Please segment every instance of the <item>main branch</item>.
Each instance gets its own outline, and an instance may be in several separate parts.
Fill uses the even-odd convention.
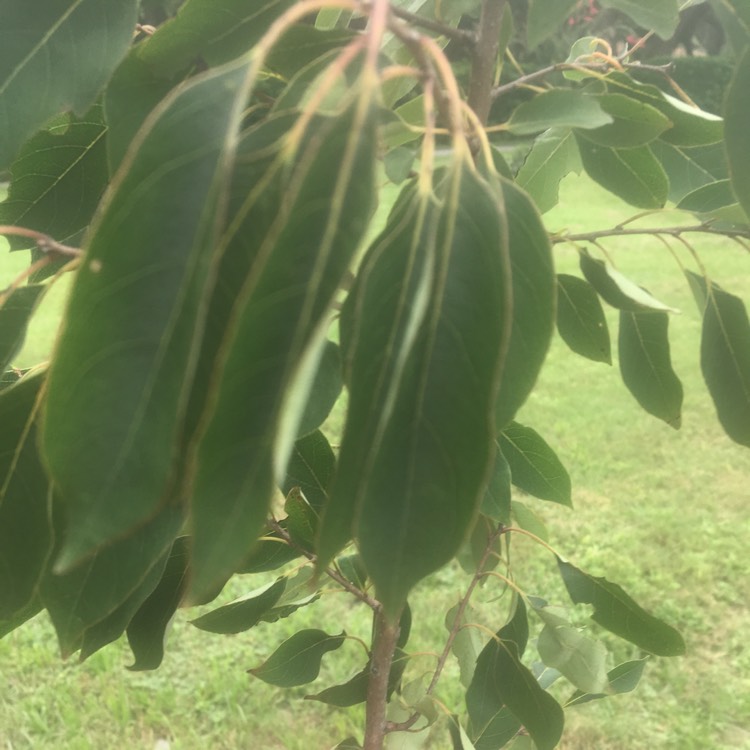
[[[506,0],[483,0],[478,30],[478,38],[473,51],[471,72],[467,102],[483,125],[487,123],[492,103],[492,90],[497,62],[503,17],[506,4]]]

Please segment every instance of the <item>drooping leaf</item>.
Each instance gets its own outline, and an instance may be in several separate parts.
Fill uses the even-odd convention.
[[[187,582],[189,553],[189,538],[183,536],[176,539],[173,545],[160,580],[153,592],[141,605],[130,621],[126,630],[128,642],[135,660],[128,668],[135,671],[157,669],[163,660],[167,629],[181,601],[185,591]]]
[[[240,294],[225,341],[223,366],[214,383],[217,393],[210,420],[206,421],[196,443],[192,505],[194,531],[192,592],[196,593],[235,569],[247,552],[247,542],[261,531],[277,474],[284,472],[305,402],[288,404],[287,397],[303,398],[314,377],[317,357],[322,351],[328,315],[338,286],[364,235],[374,204],[376,114],[368,87],[363,87],[358,98],[340,114],[326,119],[291,170],[281,212],[273,224]],[[227,440],[235,447],[228,453]]]
[[[27,608],[35,597],[37,587],[47,565],[53,547],[53,532],[51,514],[51,488],[37,446],[37,416],[40,394],[44,381],[44,373],[26,377],[0,394],[0,519],[0,621],[11,621]]]
[[[526,24],[527,41],[529,49],[534,49],[543,41],[561,28],[577,4],[577,0],[530,0]]]
[[[280,687],[293,687],[309,683],[316,679],[319,673],[322,659],[325,653],[338,649],[344,642],[345,634],[333,636],[315,628],[298,632],[282,643],[266,661],[258,667],[247,671],[265,682]]]
[[[0,372],[4,372],[23,345],[28,325],[36,307],[46,289],[45,285],[37,284],[17,287],[10,293],[0,305]]]
[[[652,106],[619,93],[601,94],[595,97],[603,111],[611,116],[613,121],[609,124],[598,128],[579,131],[581,136],[600,145],[615,148],[632,148],[649,144],[672,125],[668,117]]]
[[[725,291],[713,282],[708,282],[702,277],[687,271],[687,276],[705,299],[701,340],[701,369],[722,426],[730,438],[742,445],[750,447],[750,325],[745,305],[740,298]]]
[[[584,280],[568,274],[558,274],[557,317],[558,332],[570,349],[577,353],[594,361],[612,364],[610,338],[606,320],[598,295],[591,285]]]
[[[570,172],[580,172],[581,166],[579,153],[573,132],[563,128],[554,128],[538,136],[517,175],[517,184],[528,192],[534,200],[540,213],[544,213],[554,207],[558,201],[559,182]]]
[[[565,704],[566,708],[570,706],[579,705],[595,700],[608,697],[608,695],[627,693],[635,689],[639,682],[649,657],[623,663],[614,668],[607,673],[607,692],[593,693],[585,693],[580,690],[576,691]]]
[[[0,157],[0,170],[9,167],[24,142],[52,116],[64,110],[71,109],[81,116],[91,106],[130,44],[137,19],[138,0],[46,0],[32,3],[19,2],[3,3],[0,36]]]
[[[570,477],[555,453],[536,431],[517,422],[513,422],[502,431],[498,440],[498,445],[509,465],[513,484],[525,492],[541,499],[572,506]]]
[[[252,74],[246,63],[206,74],[168,99],[140,137],[139,147],[117,175],[107,200],[91,232],[87,253],[75,280],[63,330],[50,373],[43,434],[44,449],[51,473],[59,488],[70,522],[60,565],[71,565],[104,541],[123,534],[155,513],[169,493],[175,450],[193,371],[199,320],[210,279],[211,254],[217,229],[216,218],[229,176],[229,163]]]
[[[675,309],[670,307],[656,299],[642,288],[630,280],[609,264],[592,257],[585,251],[580,254],[580,267],[586,279],[601,297],[606,302],[617,309],[633,313],[654,311],[667,312],[675,312]]]
[[[494,466],[481,503],[481,512],[499,523],[509,524],[511,503],[511,473],[509,464],[498,447],[496,451]]]
[[[683,391],[681,382],[672,368],[668,335],[669,315],[665,312],[634,313],[620,310],[620,320],[618,344],[620,369],[624,383],[642,407],[649,413],[664,421],[676,430],[680,428]]]
[[[676,29],[679,20],[678,5],[677,0],[602,0],[602,6],[614,8],[623,12],[639,25],[648,29],[653,29],[658,35],[664,39],[670,38]]]
[[[502,372],[495,415],[498,430],[511,421],[532,390],[547,353],[554,328],[556,297],[556,285],[550,241],[540,217],[527,195],[512,183],[504,180],[501,184],[508,230],[508,245],[511,264],[512,284],[513,316],[510,340]]]
[[[728,177],[728,168],[723,143],[717,143],[699,147],[689,148],[671,145],[658,140],[651,143],[650,147],[667,174],[670,186],[669,199],[676,203],[693,191],[703,186]]]
[[[625,201],[636,207],[647,209],[663,207],[667,199],[669,186],[667,177],[661,165],[647,146],[624,149],[618,149],[597,145],[577,134],[576,138],[583,166],[589,176],[603,187]]]
[[[561,88],[548,90],[521,104],[515,109],[507,124],[508,130],[515,135],[529,135],[557,127],[571,127],[585,129],[599,128],[613,122],[613,117],[604,110],[596,97],[590,96],[574,90]]]
[[[604,578],[592,576],[558,557],[558,566],[565,585],[573,602],[591,604],[594,608],[592,619],[606,629],[650,653],[661,656],[675,656],[685,653],[685,643],[677,630],[651,615],[639,606],[619,585],[609,582]]]

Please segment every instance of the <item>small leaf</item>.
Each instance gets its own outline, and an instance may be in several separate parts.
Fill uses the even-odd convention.
[[[558,332],[570,349],[580,355],[596,361],[612,364],[610,338],[605,315],[597,294],[591,285],[584,280],[574,276],[565,274],[558,274],[557,317]]]
[[[602,94],[595,97],[603,110],[613,118],[612,123],[595,129],[581,130],[580,135],[597,144],[617,148],[632,148],[649,144],[672,125],[668,117],[653,106],[618,93]]]
[[[42,296],[46,289],[46,285],[36,284],[15,288],[0,305],[0,372],[4,372],[22,347],[29,322]]]
[[[601,297],[610,305],[618,309],[630,312],[645,312],[652,311],[677,312],[674,308],[669,307],[652,296],[641,287],[631,281],[609,264],[594,258],[584,251],[580,255],[580,267],[587,280]]]
[[[573,602],[590,604],[594,607],[593,620],[609,631],[633,643],[645,651],[659,656],[675,656],[685,653],[685,643],[678,631],[650,614],[640,607],[619,585],[609,582],[604,578],[591,576],[572,565],[558,558],[558,566],[565,585]]]
[[[510,519],[511,497],[511,477],[510,466],[500,450],[497,446],[494,466],[481,504],[481,512],[499,523],[508,524]]]
[[[672,368],[668,335],[669,318],[666,312],[633,313],[621,311],[618,345],[620,369],[624,383],[642,407],[649,413],[664,421],[676,430],[680,428],[683,393],[682,384]]]
[[[598,128],[613,122],[613,117],[604,110],[596,98],[571,89],[551,89],[540,94],[528,101],[522,103],[516,108],[507,124],[508,131],[516,135],[528,135],[544,131],[555,127],[572,127],[586,129]]]
[[[275,570],[289,562],[301,556],[301,552],[291,545],[280,535],[275,531],[268,531],[253,545],[250,551],[238,567],[236,572],[243,574],[265,572]],[[282,520],[279,525],[286,531],[286,521]]]
[[[329,635],[320,630],[309,629],[298,632],[282,643],[270,657],[261,665],[247,671],[263,681],[278,687],[293,687],[309,683],[316,679],[319,673],[322,659],[325,653],[338,649],[345,640],[345,633],[335,636]]]
[[[577,690],[565,704],[566,708],[570,706],[579,705],[598,699],[605,698],[609,695],[627,693],[635,689],[639,682],[649,657],[623,663],[614,668],[607,673],[607,691],[598,693],[587,693]]]
[[[513,484],[525,492],[536,497],[572,507],[570,478],[566,470],[553,451],[536,431],[514,421],[504,429],[498,441],[498,445],[509,464]]]
[[[602,0],[602,6],[614,8],[626,14],[639,25],[648,29],[652,29],[663,39],[669,39],[676,29],[679,19],[677,0]]]
[[[327,501],[329,487],[334,475],[336,459],[333,451],[328,441],[321,431],[317,430],[302,438],[298,439],[294,446],[287,469],[287,474],[281,485],[282,490],[286,495],[295,487],[299,488],[304,494],[311,507],[318,512],[322,511]]]
[[[305,549],[310,549],[318,526],[318,516],[299,487],[293,487],[287,496],[284,509],[287,514],[287,528],[293,542]]]

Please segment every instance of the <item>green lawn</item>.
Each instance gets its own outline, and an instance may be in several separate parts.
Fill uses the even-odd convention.
[[[719,428],[698,369],[699,315],[673,258],[657,240],[633,239],[605,243],[620,270],[683,312],[671,320],[674,365],[685,386],[683,425],[679,433],[645,414],[625,390],[616,368],[580,359],[556,339],[537,388],[519,418],[542,433],[568,467],[573,479],[575,511],[530,500],[549,526],[551,543],[566,557],[591,572],[622,584],[640,603],[680,628],[689,646],[686,658],[655,660],[635,693],[569,710],[564,750],[672,750],[750,748],[750,666],[747,558],[750,536],[746,508],[750,478],[750,453],[730,443]],[[310,625],[367,637],[367,612],[344,596],[332,595],[282,622],[233,637],[212,636],[194,629],[182,612],[174,625],[164,666],[155,673],[129,673],[127,647],[122,641],[79,665],[59,662],[52,627],[41,617],[0,641],[0,674],[4,680],[0,712],[0,748],[155,748],[162,739],[175,749],[330,748],[355,727],[362,714],[333,710],[300,698],[349,676],[363,665],[362,648],[353,640],[329,658],[314,689],[282,692],[254,680],[245,673],[293,631]],[[550,230],[581,230],[614,225],[633,211],[584,179],[570,178],[563,186],[563,205],[545,217]],[[432,576],[412,602],[416,625],[408,648],[419,653],[439,650],[444,633],[440,615],[458,596],[464,577],[452,566]],[[515,575],[522,588],[556,603],[566,603],[551,556],[525,539],[514,542]],[[695,242],[703,262],[723,287],[750,300],[750,258],[729,240]],[[49,351],[63,288],[45,304],[17,362],[21,367],[37,361]],[[493,603],[499,588],[488,584],[476,597],[501,618],[505,601]],[[447,678],[438,696],[450,707],[460,711],[459,693]],[[559,269],[575,272],[575,250],[557,247]],[[617,661],[637,655],[635,650],[608,638]],[[225,598],[260,585],[256,578],[234,582]],[[414,677],[435,663],[427,654],[415,661]],[[3,255],[1,283],[13,273]],[[427,747],[448,750],[447,740],[435,741]],[[682,263],[691,264],[688,252],[677,248]],[[613,343],[616,350],[615,316],[611,316]]]

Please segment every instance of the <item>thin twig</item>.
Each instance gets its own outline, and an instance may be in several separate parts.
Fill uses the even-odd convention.
[[[27,237],[34,240],[39,250],[46,254],[55,255],[71,258],[76,258],[81,256],[83,251],[81,249],[69,246],[58,242],[48,235],[44,233],[24,227],[12,225],[0,225],[0,235],[10,235]]]
[[[626,228],[622,226],[601,230],[583,233],[552,235],[551,240],[554,245],[565,242],[589,242],[596,243],[599,239],[607,237],[638,236],[649,235],[655,236],[664,235],[680,239],[683,234],[694,233],[699,233],[720,236],[735,239],[750,239],[750,229],[718,229],[706,224],[671,227]]]
[[[475,32],[450,26],[439,21],[427,18],[398,7],[391,6],[391,14],[415,26],[423,28],[461,43],[469,45],[476,44],[477,37]]]

